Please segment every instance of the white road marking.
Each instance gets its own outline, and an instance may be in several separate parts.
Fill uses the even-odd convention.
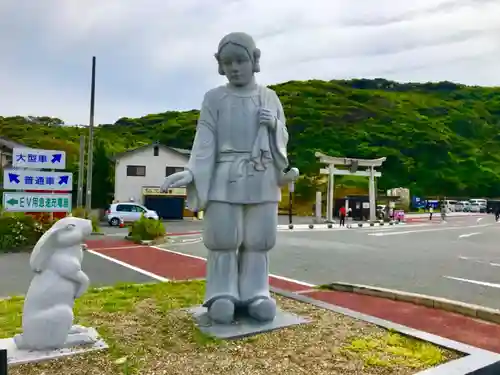
[[[145,245],[122,245],[124,246],[112,247],[94,248],[91,250],[98,251],[110,250],[123,249],[142,248],[148,247]]]
[[[397,235],[408,234],[417,233],[432,232],[450,230],[455,230],[466,229],[469,227],[446,227],[444,228],[427,229],[417,230],[410,230],[394,232],[383,233],[385,232],[377,233],[368,233],[368,235],[377,236],[384,236]],[[491,224],[486,224],[482,225],[478,225],[477,227],[485,227],[493,225]]]
[[[199,243],[203,242],[203,239],[200,237],[198,238],[183,240],[182,240],[178,242],[171,243],[170,245],[175,246],[190,245]]]
[[[411,224],[411,225],[407,225],[403,226],[399,225],[387,226],[369,227],[363,228],[362,229],[377,231],[382,231],[380,232],[387,231],[392,231],[404,229],[408,229],[411,226],[411,228],[420,227],[432,226],[435,224]]]
[[[500,263],[496,263],[487,261],[481,260],[474,258],[462,256],[459,256],[459,259],[464,260],[465,260],[480,264],[486,264],[495,267],[500,267]]]
[[[131,265],[127,263],[123,262],[111,257],[105,255],[93,250],[86,250],[86,253],[87,252],[100,257],[114,263],[144,275],[163,282],[169,281],[169,279],[163,277],[142,269]]]
[[[459,235],[458,239],[459,238],[465,238],[470,237],[472,236],[481,234],[481,232],[475,232],[466,234]]]
[[[461,278],[449,276],[442,276],[445,278],[458,281],[465,282],[478,285],[485,286],[489,287],[496,288],[500,289],[500,284],[493,283],[487,282]]]
[[[476,222],[477,223],[478,223],[484,218],[480,217],[482,218],[478,218]]]
[[[289,278],[283,276],[279,276],[274,274],[269,274],[271,277],[294,283],[313,288],[317,286],[316,285],[306,282]],[[192,258],[201,260],[206,261],[206,258],[189,254],[187,254],[180,252],[171,250],[156,246],[150,246],[153,248],[166,252],[175,254]]]
[[[337,231],[348,230],[351,228],[345,227],[322,228],[314,227],[313,229],[307,228],[299,228],[296,227],[293,229],[284,228],[276,230],[279,232],[307,232],[328,231],[335,232]]]

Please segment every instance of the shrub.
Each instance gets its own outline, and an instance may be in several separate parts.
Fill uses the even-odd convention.
[[[100,232],[99,220],[97,216],[91,214],[83,208],[75,208],[72,212],[72,216],[86,219],[90,219],[92,223],[92,231],[95,232]]]
[[[134,241],[138,242],[142,240],[154,240],[159,238],[165,236],[166,232],[165,228],[162,222],[158,220],[149,219],[142,215],[140,219],[131,225],[129,235],[132,239]]]
[[[20,251],[28,247],[34,246],[45,230],[43,226],[31,216],[23,213],[9,213],[3,212],[0,216],[0,252]]]
[[[40,223],[42,227],[44,232],[50,229],[54,224],[56,222],[60,219],[52,217],[51,217],[50,213],[48,213],[44,212],[37,215],[35,219],[36,220]]]

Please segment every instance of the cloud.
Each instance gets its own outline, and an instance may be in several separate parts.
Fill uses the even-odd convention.
[[[500,2],[496,0],[418,0],[411,2],[388,0],[358,0],[351,2],[340,0],[210,0],[145,0],[141,2],[130,0],[47,0],[36,2],[29,0],[0,2],[0,115],[44,115],[57,116],[69,124],[88,124],[91,57],[97,56],[96,123],[112,123],[121,117],[133,117],[170,110],[198,108],[205,91],[225,81],[219,76],[213,55],[221,36],[232,31],[246,31],[254,36],[262,53],[260,82],[268,84],[297,79],[337,79],[359,77],[381,77],[403,81],[427,81],[450,80],[467,84],[500,85],[500,77],[495,69],[500,57]]]

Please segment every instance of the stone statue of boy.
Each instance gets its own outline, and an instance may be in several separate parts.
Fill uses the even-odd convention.
[[[246,308],[250,316],[261,321],[273,320],[276,313],[276,303],[270,296],[268,278],[268,251],[274,247],[276,239],[278,203],[281,199],[280,186],[295,180],[300,172],[294,167],[287,173],[282,172],[288,167],[287,150],[288,136],[283,109],[278,97],[274,91],[256,83],[254,73],[259,72],[260,52],[251,36],[240,32],[227,35],[220,41],[216,57],[220,74],[227,77],[229,84],[212,89],[205,94],[189,162],[186,170],[167,177],[162,187],[163,192],[172,187],[187,186],[188,206],[194,210],[205,210],[203,240],[208,249],[206,294],[204,306],[208,308],[209,318],[218,323],[231,323],[236,307]]]

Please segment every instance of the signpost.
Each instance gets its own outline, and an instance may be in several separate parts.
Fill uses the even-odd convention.
[[[15,168],[42,169],[65,169],[66,165],[66,155],[64,151],[47,150],[41,149],[17,148],[13,148],[12,165]]]
[[[13,168],[4,170],[4,179],[3,186],[5,190],[17,190],[16,192],[3,192],[3,206],[6,211],[17,212],[50,212],[71,212],[72,204],[73,177],[71,172],[52,170],[64,170],[66,166],[66,155],[65,151],[23,148],[13,148]],[[66,191],[69,193],[58,193],[54,191]],[[50,169],[53,171],[44,171],[40,169]],[[39,192],[27,192],[29,191],[41,191]]]
[[[12,212],[67,212],[71,211],[72,201],[71,203],[72,198],[71,194],[45,193],[15,192],[3,192],[3,198],[4,210]]]
[[[291,182],[290,182],[288,187],[289,193],[289,225],[292,225],[293,217],[293,211],[292,207],[293,201],[293,196],[295,185],[293,181]]]
[[[53,172],[34,170],[28,170],[6,169],[4,172],[4,189],[11,190],[65,190],[72,191],[72,173],[66,172]]]

